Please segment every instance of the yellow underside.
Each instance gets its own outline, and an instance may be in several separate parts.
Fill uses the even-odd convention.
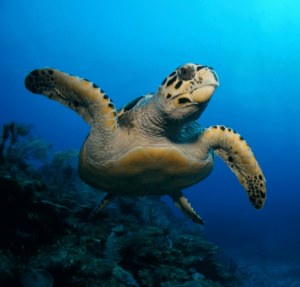
[[[97,189],[116,195],[134,196],[147,195],[163,195],[171,192],[184,189],[202,180],[209,175],[213,168],[213,156],[209,155],[208,161],[203,162],[199,162],[184,155],[180,149],[173,147],[167,148],[148,147],[150,148],[136,147],[130,150],[116,160],[107,160],[103,165],[92,164],[87,162],[85,154],[86,144],[84,144],[80,156],[79,173],[83,181]]]

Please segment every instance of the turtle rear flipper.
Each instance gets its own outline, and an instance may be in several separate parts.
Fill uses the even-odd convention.
[[[88,220],[89,219],[90,219],[95,216],[98,212],[104,209],[116,196],[109,194],[107,194],[103,199],[93,210],[89,216]]]
[[[183,194],[181,191],[177,191],[179,192],[173,192],[168,195],[172,198],[175,205],[176,206],[180,209],[185,216],[193,221],[193,222],[198,223],[202,225],[204,225],[204,221],[202,219],[195,211],[191,205],[188,200]]]
[[[204,144],[200,147],[206,150],[207,154],[212,147],[216,154],[223,159],[238,178],[241,184],[245,189],[250,201],[255,209],[260,209],[263,207],[266,197],[266,188],[265,183],[266,181],[261,169],[251,149],[245,140],[237,133],[232,129],[222,126],[213,126],[206,129],[201,136],[201,142]]]
[[[49,99],[54,100],[69,108],[74,111],[84,119],[88,124],[97,123],[97,128],[105,132],[109,131],[113,131],[118,127],[116,110],[114,105],[108,96],[95,84],[85,79],[70,75],[52,68],[36,69],[29,73],[25,79],[25,87],[31,92],[37,94],[41,94],[45,96]]]

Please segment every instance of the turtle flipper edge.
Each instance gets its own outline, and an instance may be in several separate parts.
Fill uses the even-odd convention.
[[[113,132],[118,126],[118,119],[115,106],[107,95],[95,84],[85,79],[70,75],[52,68],[45,68],[41,69],[37,69],[30,72],[25,79],[25,87],[31,92],[35,94],[41,94],[45,96],[49,99],[54,100],[69,108],[74,111],[84,119],[89,124],[96,123],[94,128],[100,129],[103,132]]]
[[[203,143],[202,148],[206,149],[206,152],[213,148],[215,152],[229,167],[237,176],[241,184],[245,189],[251,203],[255,209],[260,209],[263,207],[266,197],[266,181],[261,169],[251,149],[245,140],[240,135],[230,128],[223,126],[212,126],[205,129],[201,136],[201,143]]]
[[[204,222],[200,216],[196,213],[187,199],[180,190],[177,192],[173,192],[168,195],[172,198],[175,205],[176,206],[180,209],[185,216],[193,221],[193,222],[198,223],[202,225],[204,225]]]

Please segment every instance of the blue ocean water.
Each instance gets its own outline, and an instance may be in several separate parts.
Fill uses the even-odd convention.
[[[165,77],[180,65],[187,63],[197,63],[213,67],[219,76],[220,84],[205,112],[198,121],[203,126],[222,124],[233,128],[245,138],[252,149],[267,179],[267,198],[264,208],[259,211],[254,210],[236,177],[220,159],[216,158],[214,170],[210,176],[202,182],[184,191],[192,205],[205,221],[205,231],[207,238],[225,250],[257,261],[266,260],[277,262],[299,262],[300,249],[299,240],[300,233],[299,220],[300,191],[299,180],[300,139],[298,128],[300,121],[299,109],[300,21],[300,5],[298,1],[268,0],[240,1],[229,0],[195,1],[50,1],[4,1],[0,2],[0,77],[1,89],[0,126],[13,120],[35,125],[37,134],[43,134],[46,141],[55,143],[54,151],[69,148],[80,148],[90,128],[78,115],[55,102],[29,92],[24,88],[24,78],[31,70],[49,66],[93,81],[111,97],[118,108],[138,96],[155,91]],[[178,215],[182,216],[170,199],[165,199]]]

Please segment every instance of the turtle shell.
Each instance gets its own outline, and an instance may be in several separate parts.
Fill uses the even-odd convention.
[[[141,96],[134,99],[129,102],[128,103],[117,110],[118,117],[122,116],[124,114],[135,107],[142,99],[151,97],[154,95],[152,94],[148,94]]]

